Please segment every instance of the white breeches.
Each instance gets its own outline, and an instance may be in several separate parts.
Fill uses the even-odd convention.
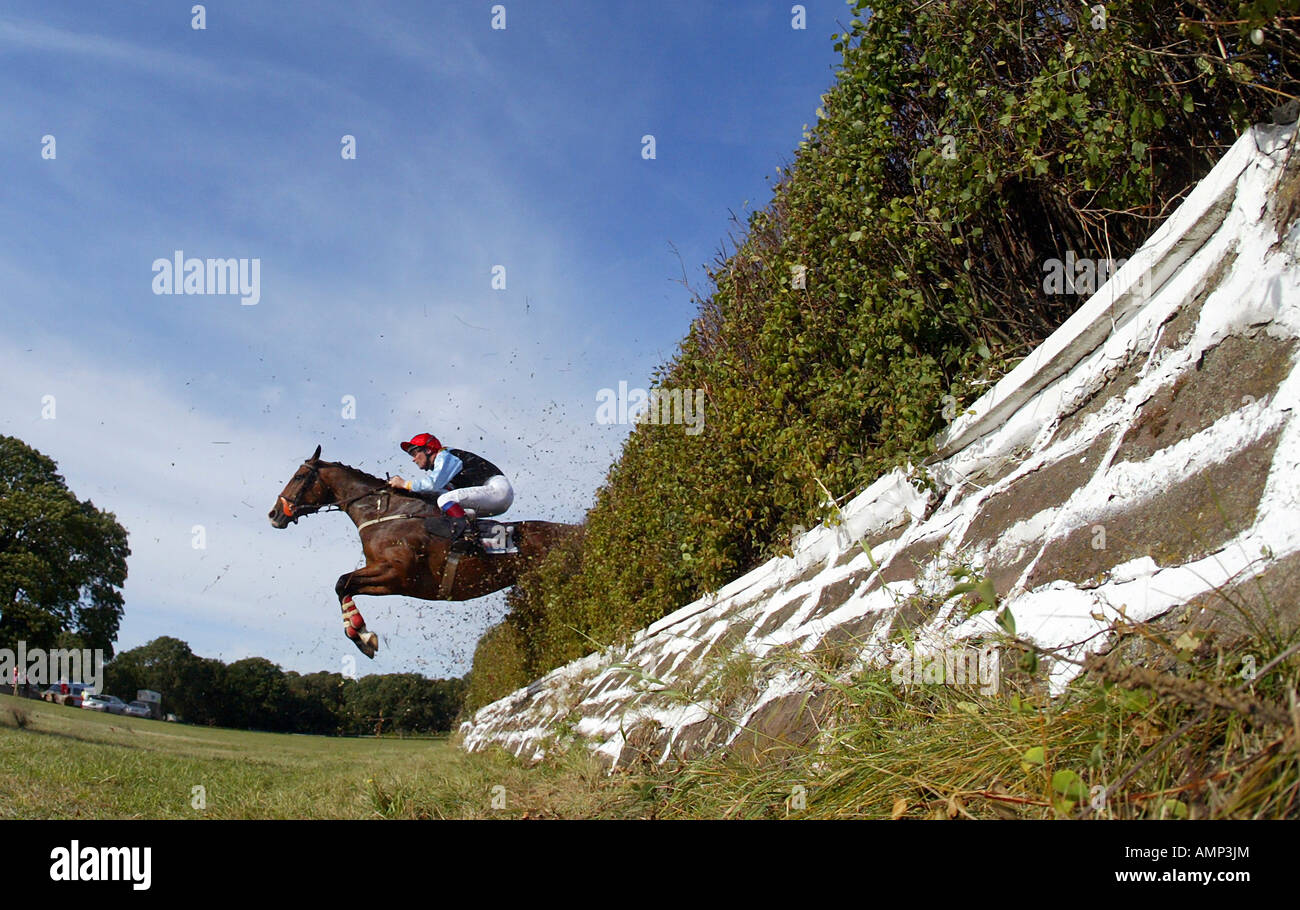
[[[438,506],[443,509],[449,502],[458,502],[463,508],[479,517],[500,515],[508,509],[513,501],[513,490],[507,478],[501,474],[490,478],[482,485],[451,490],[440,495],[437,500]]]

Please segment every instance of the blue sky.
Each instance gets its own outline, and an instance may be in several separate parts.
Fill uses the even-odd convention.
[[[0,433],[17,436],[54,458],[75,493],[116,514],[132,537],[119,650],[172,634],[201,654],[229,661],[258,654],[296,671],[339,670],[347,657],[365,671],[463,675],[478,636],[505,611],[501,595],[462,604],[366,597],[357,601],[382,642],[378,661],[364,661],[343,636],[333,581],[361,563],[356,530],[342,515],[314,516],[285,531],[272,530],[265,515],[298,463],[321,443],[324,456],[379,473],[411,473],[396,443],[424,430],[490,458],[511,476],[517,496],[508,518],[580,519],[629,429],[595,422],[600,389],[644,385],[687,331],[696,308],[680,279],[707,293],[705,270],[734,227],[728,217],[763,207],[835,74],[834,36],[852,16],[843,0],[806,1],[806,29],[792,29],[791,2],[505,2],[505,29],[492,29],[492,3],[205,3],[205,30],[192,29],[191,4],[13,2],[0,16]],[[152,263],[178,250],[188,257],[259,259],[261,300],[249,307],[232,295],[154,295]],[[342,158],[342,136],[355,136],[356,159]],[[655,158],[642,157],[642,136],[654,136]],[[194,549],[193,526],[203,526],[206,547]],[[491,286],[496,266],[504,267],[505,290]],[[343,417],[344,395],[355,399],[355,418]]]

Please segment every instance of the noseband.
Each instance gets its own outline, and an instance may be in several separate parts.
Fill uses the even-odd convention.
[[[332,503],[314,504],[301,504],[302,498],[315,481],[319,472],[319,463],[314,464],[306,461],[302,465],[310,470],[303,480],[290,503],[282,494],[279,501],[284,515],[295,523],[299,517],[316,513],[328,506],[333,506],[337,511],[361,498],[388,490],[387,484],[383,484],[371,490],[367,490],[355,496]]]
[[[304,478],[302,483],[296,492],[293,501],[289,502],[283,495],[279,497],[283,513],[288,518],[295,522],[303,515],[312,514],[320,509],[319,505],[302,506],[301,500],[308,488],[314,483],[319,472],[319,465],[304,461],[303,466],[308,468],[309,472]],[[303,511],[304,508],[310,511]]]

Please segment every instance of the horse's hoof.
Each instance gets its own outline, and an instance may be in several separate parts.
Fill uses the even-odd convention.
[[[345,631],[348,637],[366,657],[373,659],[378,649],[378,638],[376,634],[368,631],[358,632],[349,626]]]

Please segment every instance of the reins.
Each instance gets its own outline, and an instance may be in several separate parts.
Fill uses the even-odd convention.
[[[380,495],[395,491],[386,483],[378,486],[351,497],[331,503],[302,505],[300,499],[314,482],[319,471],[319,465],[303,461],[303,466],[308,468],[309,472],[296,492],[292,504],[283,495],[279,498],[285,515],[295,521],[300,517],[329,511],[345,511],[346,507],[357,501],[372,495]],[[400,519],[426,518],[439,513],[424,512],[413,514],[386,515],[366,521],[358,525],[358,531],[375,524],[385,521]]]

